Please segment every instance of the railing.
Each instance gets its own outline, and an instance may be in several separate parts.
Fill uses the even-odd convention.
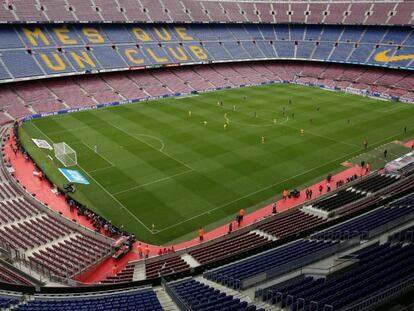
[[[323,258],[339,252],[356,244],[358,242],[350,240],[342,243],[334,244],[330,246],[286,263],[276,267],[250,277],[240,280],[236,280],[230,279],[225,282],[228,286],[239,289],[244,289],[252,287],[257,284],[276,277],[299,268],[311,263],[319,259],[319,258]],[[261,254],[256,256],[263,255]]]
[[[169,284],[168,285],[164,278],[161,280],[161,284],[164,289],[167,293],[172,299],[177,306],[178,306],[180,310],[185,311],[192,311],[192,308],[176,294],[174,290],[170,288]],[[177,282],[181,282],[186,279],[184,279]],[[170,284],[174,284],[175,282],[171,283]]]
[[[340,309],[342,311],[366,311],[371,310],[397,297],[414,288],[414,276],[411,277],[398,284],[386,289],[379,292],[371,296],[344,308]],[[328,306],[326,310],[327,311],[332,308],[332,306]]]
[[[105,254],[86,267],[79,270],[75,273],[70,274],[69,272],[64,276],[57,276],[52,270],[29,259],[27,259],[23,250],[13,248],[10,244],[5,241],[0,239],[0,246],[8,251],[14,261],[22,263],[30,269],[28,270],[33,270],[37,272],[42,276],[52,281],[74,286],[78,284],[73,279],[73,277],[83,272],[102,261],[112,254],[111,244],[113,243],[113,240],[80,225],[72,222],[71,220],[46,206],[31,195],[26,189],[22,188],[20,184],[4,169],[5,165],[3,156],[0,156],[0,169],[13,188],[23,195],[28,202],[40,208],[45,213],[54,219],[58,219],[63,221],[65,225],[74,230],[83,233],[86,237],[91,236],[96,239],[107,244],[108,246],[105,250]]]
[[[16,267],[8,262],[1,259],[0,260],[0,266],[4,266],[5,267],[9,270],[13,272],[19,276],[25,279],[31,283],[36,286],[40,286],[43,285],[42,281],[31,275],[30,271],[29,270],[29,274],[23,271],[20,265],[20,268]]]

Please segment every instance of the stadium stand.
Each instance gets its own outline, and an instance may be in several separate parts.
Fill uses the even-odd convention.
[[[294,213],[283,213],[271,221],[258,225],[257,229],[261,230],[278,238],[282,238],[297,234],[325,222],[327,220],[320,217],[314,215],[308,214],[298,209],[292,212]]]
[[[413,17],[407,11],[413,10],[412,4],[408,2],[384,3],[373,1],[356,2],[351,4],[334,1],[328,3],[301,3],[301,1],[287,1],[276,3],[257,3],[253,1],[223,1],[159,0],[151,1],[147,0],[89,1],[80,1],[74,0],[53,2],[49,0],[31,1],[24,5],[18,0],[1,7],[0,15],[4,21],[13,22],[54,21],[77,22],[105,22],[109,21],[118,22],[227,22],[238,23],[242,22],[263,23],[270,23],[274,22],[283,23],[289,22],[302,24],[307,23],[319,24],[323,23],[379,25],[386,24],[409,25]]]
[[[207,285],[190,278],[166,284],[167,291],[181,309],[182,310],[224,310],[228,311],[232,310],[249,311],[264,311],[264,309],[257,309],[255,305],[250,305],[246,302],[222,292]]]
[[[22,272],[5,261],[1,259],[0,260],[0,282],[2,282],[12,284],[28,285],[31,286],[37,285],[41,285],[41,283],[35,280],[34,281],[32,277],[26,275]]]
[[[364,197],[366,195],[362,193],[351,188],[347,188],[349,189],[342,190],[312,205],[312,207],[323,210],[328,212],[343,206],[349,203],[354,202]]]
[[[20,254],[31,268],[43,272],[48,272],[56,277],[72,277],[109,255],[111,251],[112,240],[100,237],[76,226],[61,218],[27,197],[24,193],[20,193],[6,176],[5,172],[0,167],[0,213],[0,241],[2,245]],[[5,274],[4,277],[10,277]]]
[[[390,242],[391,242],[412,243],[414,240],[414,226],[410,226],[410,227],[398,232],[389,237]]]
[[[357,190],[372,193],[384,188],[392,184],[399,179],[399,176],[395,176],[382,174],[377,174],[379,175],[374,175],[367,179],[358,183],[353,187],[357,189]]]
[[[0,135],[6,131],[2,126],[24,117],[117,102],[121,103],[226,88],[271,83],[296,83],[337,90],[357,92],[395,100],[414,102],[414,60],[413,1],[336,0],[318,1],[287,0],[267,2],[230,0],[6,0],[0,6]],[[267,218],[249,227],[198,246],[175,253],[147,259],[142,263],[144,284],[159,284],[161,276],[167,293],[182,310],[262,310],[258,301],[244,300],[223,288],[243,290],[284,276],[284,282],[262,288],[256,293],[273,311],[275,307],[296,310],[364,310],[413,288],[414,279],[412,210],[414,199],[412,194],[391,203],[392,198],[407,194],[414,186],[414,178],[397,178],[383,174],[374,174],[311,202],[311,210],[303,206]],[[73,278],[111,255],[112,241],[78,226],[42,206],[16,185],[0,167],[0,255],[19,256],[22,263],[53,281],[75,284]],[[39,288],[40,283],[0,258],[0,282],[18,292],[0,292],[0,307],[16,310],[165,310],[153,288],[136,288],[137,265],[124,261],[121,271],[106,278],[101,284],[125,283],[78,292],[70,288]],[[362,240],[361,249],[338,259],[350,263],[345,269],[322,276],[302,274],[291,279],[287,273],[346,250],[354,240]],[[392,233],[387,242],[363,243],[399,226],[405,229]],[[172,282],[168,280],[203,273],[205,278],[187,278]]]
[[[278,82],[310,83],[303,80],[309,77],[315,80],[310,84],[333,88],[339,88],[356,87],[362,83],[357,82],[363,73],[374,71],[378,79],[362,88],[377,96],[392,96],[393,92],[398,92],[400,99],[414,99],[414,93],[411,87],[414,78],[412,73],[403,71],[393,71],[382,69],[372,69],[363,67],[316,63],[301,63],[301,66],[293,66],[288,63],[263,63],[259,62],[250,64],[222,64],[153,70],[149,71],[132,71],[126,75],[122,73],[110,73],[103,75],[76,77],[72,77],[62,80],[44,80],[33,83],[36,87],[31,86],[32,82],[23,82],[10,84],[0,90],[0,105],[3,111],[0,115],[0,122],[6,123],[11,122],[13,118],[18,118],[26,115],[72,108],[86,107],[105,102],[145,99],[151,96],[163,96],[172,95],[180,92],[185,93],[208,90],[223,87]],[[384,79],[388,73],[399,76],[399,79]],[[42,95],[30,96],[31,92]],[[1,117],[3,113],[4,121]]]
[[[349,213],[356,210],[373,203],[377,198],[370,196],[374,193],[381,191],[386,191],[394,185],[398,185],[398,181],[400,181],[400,176],[378,173],[380,174],[374,173],[361,180],[355,175],[352,183],[340,188],[338,191],[328,193],[323,197],[315,201],[310,202],[303,207],[303,211],[319,217],[332,217],[347,212]]]
[[[248,25],[153,25],[118,25],[84,26],[78,25],[1,27],[0,34],[6,38],[0,45],[0,80],[6,81],[24,79],[28,77],[43,77],[61,75],[90,73],[151,67],[155,65],[197,64],[211,62],[275,59],[291,59],[324,61],[360,64],[368,64],[387,67],[412,69],[412,55],[414,51],[414,34],[409,27],[388,27],[376,28],[365,26],[315,26],[310,27],[297,25],[252,26]],[[368,79],[377,80],[372,74]],[[367,79],[362,75],[361,82]],[[215,2],[207,2],[211,6]]]
[[[104,284],[119,283],[130,282],[134,279],[133,278],[135,266],[134,264],[127,264],[122,270],[115,275],[113,276],[109,276],[100,283]]]
[[[224,267],[205,272],[204,277],[232,288],[237,289],[243,289],[281,274],[285,273],[291,269],[300,267],[318,259],[319,257],[328,255],[336,252],[342,245],[335,241],[330,242],[318,241],[300,240],[277,248]]]
[[[72,276],[80,272],[98,260],[110,254],[110,243],[96,239],[64,223],[64,221],[47,214],[40,210],[34,209],[33,204],[25,200],[20,199],[1,203],[4,213],[1,218],[3,222],[0,227],[1,236],[0,239],[11,248],[25,253],[30,266],[34,268],[40,269],[40,267],[46,268],[58,276]]]
[[[410,243],[414,243],[414,226],[411,226],[403,230],[397,232],[389,237],[389,241],[392,242]],[[414,198],[412,197],[408,197],[407,199],[406,197],[404,204],[408,205],[413,206],[414,202]]]
[[[381,245],[374,244],[365,248],[351,255],[355,263],[349,267],[344,272],[324,278],[316,278],[309,276],[302,276],[260,291],[262,298],[269,303],[285,308],[291,308],[294,310],[304,309],[325,310],[338,310],[346,306],[355,304],[375,293],[380,289],[392,288],[397,284],[401,286],[407,281],[413,279],[413,273],[412,256],[414,249],[412,244],[405,245],[385,243]]]
[[[252,248],[255,248],[269,243],[268,239],[253,232],[248,232],[228,239],[218,241],[212,244],[189,252],[189,254],[195,258],[199,263],[203,264],[207,264],[213,261],[215,261],[236,255],[236,254],[247,251]]]
[[[151,262],[146,264],[145,268],[146,278],[150,279],[155,278],[161,276],[166,276],[170,274],[178,273],[182,272],[189,271],[190,267],[180,256],[172,256],[165,259],[160,257],[160,260]]]
[[[22,295],[13,293],[6,293],[0,292],[0,308],[4,308],[4,309],[8,308],[12,305],[14,305],[20,302],[22,298]]]
[[[414,196],[411,195],[407,197],[392,203],[388,207],[383,207],[368,213],[360,217],[356,218],[332,228],[322,232],[312,235],[312,238],[320,240],[342,240],[351,239],[355,237],[359,237],[362,239],[367,239],[391,228],[413,219],[412,201]]]
[[[151,288],[131,288],[133,289],[104,293],[69,295],[34,295],[24,302],[17,306],[14,310],[26,311],[31,310],[31,311],[56,310],[103,310],[130,310],[161,311],[163,310],[155,293]]]

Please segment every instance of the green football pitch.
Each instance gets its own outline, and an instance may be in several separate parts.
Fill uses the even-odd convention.
[[[42,118],[25,123],[20,130],[21,139],[31,156],[55,183],[62,186],[66,181],[57,169],[62,166],[53,156],[53,152],[37,148],[29,138],[46,139],[50,143],[65,142],[77,152],[78,162],[76,168],[90,181],[90,185],[77,185],[75,198],[113,223],[136,235],[138,239],[151,243],[164,244],[194,237],[199,226],[203,226],[208,230],[233,219],[239,209],[244,208],[249,212],[259,208],[279,197],[284,188],[303,187],[342,169],[339,163],[362,156],[364,139],[368,141],[368,152],[393,140],[406,140],[414,136],[414,105],[378,100],[365,97],[295,85],[276,84],[209,92],[193,96],[170,98]],[[404,134],[404,126],[409,128]]]

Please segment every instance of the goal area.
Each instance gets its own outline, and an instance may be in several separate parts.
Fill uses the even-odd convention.
[[[57,159],[66,167],[77,165],[77,155],[76,151],[72,149],[69,145],[64,142],[60,142],[62,143],[57,143],[53,145],[56,159]]]

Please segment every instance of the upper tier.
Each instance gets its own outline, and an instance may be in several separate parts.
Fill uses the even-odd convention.
[[[147,25],[140,24],[109,25],[94,25],[2,26],[0,30],[0,81],[8,81],[30,77],[39,77],[119,70],[124,70],[165,65],[250,60],[279,59],[292,59],[364,64],[397,68],[414,69],[414,30],[406,27],[328,26],[272,25]]]
[[[8,22],[139,22],[230,22],[323,24],[353,24],[376,25],[412,25],[413,20],[414,2],[410,0],[387,0],[352,0],[314,0],[310,1],[304,0],[259,1],[247,0],[222,0],[218,1],[210,0],[201,1],[197,0],[4,0],[0,6],[0,21]]]

